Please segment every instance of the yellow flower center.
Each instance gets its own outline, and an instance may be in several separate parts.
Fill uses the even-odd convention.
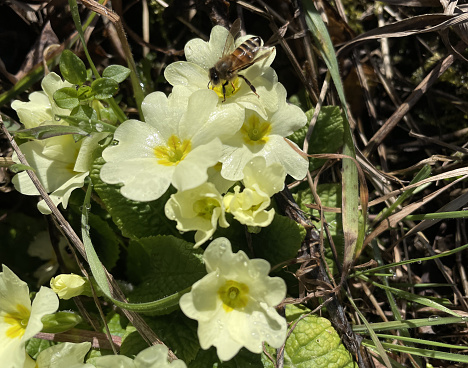
[[[193,207],[194,212],[197,213],[198,216],[208,220],[211,220],[214,208],[219,207],[219,203],[216,199],[210,198],[203,198],[205,199],[201,199],[194,202]]]
[[[180,161],[184,160],[187,155],[191,150],[191,141],[187,140],[181,141],[181,139],[175,135],[172,135],[168,140],[166,146],[158,146],[154,148],[155,156],[159,159],[158,162],[159,164],[167,166],[172,166],[177,165]]]
[[[237,93],[240,87],[241,82],[239,78],[240,77],[237,77],[231,81],[227,82],[227,83],[224,88],[225,88],[225,96],[223,93],[223,86],[226,82],[225,80],[221,80],[221,81],[222,82],[215,86],[210,85],[212,90],[214,90],[218,95],[221,99],[227,98]]]
[[[226,312],[230,312],[235,309],[239,310],[243,308],[247,305],[248,301],[248,297],[249,289],[247,285],[232,280],[228,280],[218,291],[218,295],[223,303],[223,308]]]
[[[241,128],[241,132],[245,143],[250,145],[257,144],[264,144],[268,142],[270,131],[271,133],[271,125],[269,122],[262,119],[256,114],[252,114],[244,123]]]
[[[10,326],[6,331],[6,336],[11,339],[17,338],[21,338],[24,334],[29,321],[30,314],[30,310],[24,306],[20,304],[16,305],[17,312],[13,313],[6,313],[3,318],[5,323]]]

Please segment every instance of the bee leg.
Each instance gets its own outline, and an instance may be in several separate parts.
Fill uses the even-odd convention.
[[[223,84],[222,85],[223,96],[224,98],[222,102],[225,102],[226,100],[226,87],[229,82],[227,81]]]
[[[257,94],[256,89],[248,79],[242,75],[239,74],[238,76],[242,78],[247,84],[255,95],[259,98],[260,96]]]

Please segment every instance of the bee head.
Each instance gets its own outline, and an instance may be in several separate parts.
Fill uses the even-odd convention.
[[[217,85],[220,83],[220,79],[217,71],[215,67],[213,67],[209,70],[209,74],[210,80],[212,85]]]

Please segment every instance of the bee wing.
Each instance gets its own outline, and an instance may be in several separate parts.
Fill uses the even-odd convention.
[[[239,65],[234,64],[232,68],[232,71],[240,71],[246,69],[256,63],[270,56],[274,50],[276,48],[272,47],[268,48],[264,47],[259,47],[258,53],[259,52],[264,49],[269,51],[267,51],[259,55],[250,62],[246,63],[239,63]]]
[[[237,18],[233,23],[229,31],[229,35],[227,36],[222,55],[223,56],[224,56],[231,53],[229,51],[234,43],[235,40],[238,36],[240,32],[241,28],[241,23],[240,18]]]

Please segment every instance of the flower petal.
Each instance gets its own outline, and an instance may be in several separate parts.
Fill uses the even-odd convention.
[[[129,199],[137,201],[148,201],[155,200],[162,196],[168,188],[171,182],[174,170],[174,166],[169,166],[159,165],[155,158],[135,158],[122,161],[107,162],[102,168],[100,174],[102,180],[107,183],[112,184],[123,183],[121,190],[122,195]]]
[[[191,189],[203,184],[208,179],[207,169],[217,163],[221,155],[222,145],[220,139],[215,139],[206,144],[196,147],[187,155],[185,159],[176,166],[172,180],[172,184],[180,191]]]
[[[208,71],[204,69],[200,66],[196,64],[182,61],[183,62],[175,62],[167,66],[164,72],[164,76],[169,83],[174,86],[179,85],[185,86],[189,88],[193,91],[200,89],[207,89],[209,81],[210,81]]]

